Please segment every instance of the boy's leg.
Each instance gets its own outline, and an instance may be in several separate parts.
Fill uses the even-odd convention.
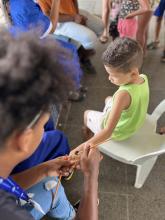
[[[61,156],[68,154],[69,154],[70,151],[68,141],[64,133],[58,130],[56,130],[52,131],[44,132],[44,134],[41,142],[39,146],[36,151],[32,154],[32,156],[27,159],[16,166],[12,173],[15,174],[30,168],[37,165],[41,163],[55,158]]]
[[[95,134],[102,130],[101,126],[103,118],[103,112],[95,111],[91,110],[87,110],[86,112],[85,110],[84,117],[84,123],[87,128],[91,130],[90,131],[94,133]]]
[[[34,194],[33,200],[39,203],[43,210],[47,215],[49,215],[54,218],[61,219],[67,219],[69,220],[74,218],[75,214],[75,212],[72,206],[68,200],[65,193],[63,186],[62,187],[61,183],[58,189],[58,194],[57,192],[55,203],[53,209],[52,206],[52,201],[53,197],[52,197],[54,190],[55,192],[55,186],[53,190],[47,191],[45,188],[45,183],[51,180],[56,181],[57,184],[58,178],[51,177],[47,177],[49,178],[46,178],[39,183],[27,190],[27,193],[31,193]],[[30,207],[27,205],[25,205],[25,207],[31,214],[35,220],[41,219],[43,216],[43,214],[34,208]]]
[[[91,138],[94,134],[87,126],[87,116],[90,110],[86,110],[84,113],[84,125],[82,129],[83,131],[83,137],[84,141],[85,141]]]

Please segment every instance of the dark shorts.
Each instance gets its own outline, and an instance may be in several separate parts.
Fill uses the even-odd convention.
[[[154,13],[155,16],[159,17],[163,17],[165,10],[165,0],[160,0],[160,2]]]

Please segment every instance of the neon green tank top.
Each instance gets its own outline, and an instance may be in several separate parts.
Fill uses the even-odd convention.
[[[148,109],[149,99],[149,89],[147,76],[143,74],[139,75],[145,80],[142,84],[131,84],[120,86],[119,88],[113,96],[113,101],[117,92],[122,90],[126,91],[130,94],[131,98],[131,103],[128,109],[122,111],[121,116],[111,136],[111,139],[119,141],[122,140],[126,139],[130,137],[143,125],[146,115]],[[104,128],[106,127],[109,116],[110,111],[107,111],[102,123],[102,127]],[[113,102],[112,100],[112,104],[113,106]]]

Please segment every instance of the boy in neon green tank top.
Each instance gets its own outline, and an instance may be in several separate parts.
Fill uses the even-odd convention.
[[[149,90],[147,76],[139,73],[143,60],[143,54],[141,46],[134,40],[127,38],[119,38],[112,42],[103,54],[103,62],[108,75],[109,80],[116,85],[120,87],[115,94],[111,97],[107,97],[105,101],[105,107],[103,112],[94,111],[90,110],[85,111],[84,116],[84,120],[85,126],[95,135],[87,141],[89,143],[92,145],[96,145],[109,139],[120,141],[126,139],[130,137],[143,125],[146,115],[148,107],[149,101]],[[81,150],[85,143],[85,142],[72,151],[72,153]]]

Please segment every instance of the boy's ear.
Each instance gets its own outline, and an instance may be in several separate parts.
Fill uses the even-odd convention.
[[[131,72],[132,74],[132,76],[135,76],[140,73],[139,72],[138,68],[133,68]]]

